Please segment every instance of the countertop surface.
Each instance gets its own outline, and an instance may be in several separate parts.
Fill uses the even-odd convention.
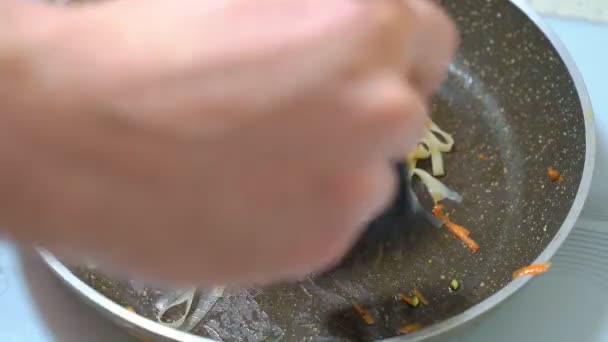
[[[487,315],[463,336],[452,336],[449,341],[557,341],[608,341],[608,293],[604,290],[608,280],[608,222],[608,183],[603,178],[608,172],[608,87],[603,84],[608,78],[608,68],[604,61],[608,61],[608,24],[544,17],[548,23],[566,45],[582,73],[592,99],[598,134],[598,153],[592,192],[573,233],[555,257],[552,272],[532,280],[530,284]],[[62,342],[91,341],[134,341],[73,296],[54,278],[31,251],[17,249],[12,243],[0,241],[0,309],[0,341]]]

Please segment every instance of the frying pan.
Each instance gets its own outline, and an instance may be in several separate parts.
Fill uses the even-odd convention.
[[[153,337],[155,341],[209,341],[195,335],[219,338],[229,341],[333,341],[348,340],[363,341],[388,339],[416,341],[452,333],[456,327],[464,329],[477,317],[495,306],[524,285],[529,279],[510,279],[514,270],[529,264],[548,261],[567,236],[580,212],[589,189],[595,150],[593,115],[583,82],[563,48],[523,3],[503,0],[443,0],[442,4],[455,19],[462,35],[462,46],[449,71],[449,77],[432,102],[432,116],[441,128],[455,136],[455,150],[445,156],[447,175],[441,180],[464,196],[463,203],[447,205],[454,221],[465,225],[482,248],[473,255],[445,229],[392,219],[383,224],[403,227],[405,240],[401,253],[385,255],[379,263],[345,271],[339,270],[295,284],[286,284],[264,289],[228,289],[201,323],[189,334],[155,324],[153,304],[160,292],[137,282],[113,279],[98,271],[62,263],[47,252],[40,252],[47,263],[74,291],[106,315],[139,336]],[[423,292],[431,304],[413,309],[394,299],[398,293],[405,293],[415,288]],[[375,325],[366,325],[352,310],[353,303],[364,305],[375,318]],[[416,323],[424,328],[418,332],[397,337],[396,329],[407,323]],[[549,166],[559,170],[564,177],[563,184],[553,183],[546,173]],[[463,286],[457,291],[449,291],[448,284],[454,278]],[[126,305],[134,307],[138,314],[125,310]]]

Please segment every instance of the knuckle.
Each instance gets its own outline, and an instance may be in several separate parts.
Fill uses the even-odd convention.
[[[409,63],[407,73],[411,80],[423,94],[428,95],[435,91],[445,78],[447,69],[458,47],[459,39],[457,28],[446,12],[439,6],[425,0],[413,0],[409,3],[415,15],[415,31],[408,50],[408,57]]]
[[[373,16],[375,23],[380,27],[392,29],[400,27],[403,27],[405,20],[409,14],[405,1],[401,0],[383,0],[379,1],[371,1],[374,11],[370,12]]]
[[[403,155],[413,148],[424,131],[424,124],[428,117],[428,110],[427,99],[416,90],[411,82],[392,77],[381,77],[358,86],[357,90],[356,107],[352,132],[357,132],[358,141],[353,142],[358,144],[359,150],[375,153],[383,153],[391,158]]]
[[[364,39],[361,42],[365,49],[363,53],[368,60],[399,68],[403,67],[405,57],[406,53],[404,48],[406,44],[412,37],[412,27],[411,12],[402,0],[378,0],[376,1],[365,1],[364,10],[359,24],[358,29],[362,30]]]
[[[426,106],[422,98],[414,91],[408,88],[403,82],[399,81],[399,83],[395,82],[389,82],[383,85],[379,86],[376,90],[369,93],[369,101],[368,110],[370,111],[369,116],[375,123],[381,127],[393,127],[397,128],[409,125],[412,121],[425,116],[426,112]]]
[[[409,111],[408,110],[412,105],[412,100],[402,88],[398,87],[387,87],[381,90],[373,100],[370,109],[374,118],[381,123],[392,125],[400,123],[405,118]]]

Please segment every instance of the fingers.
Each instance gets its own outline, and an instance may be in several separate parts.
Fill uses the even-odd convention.
[[[371,38],[367,44],[368,50],[373,52],[369,55],[378,63],[383,63],[385,68],[405,73],[413,86],[424,96],[430,96],[445,78],[447,68],[458,44],[458,37],[455,26],[444,10],[429,0],[383,0],[383,1],[366,1],[369,12],[369,21],[374,28],[370,30]]]
[[[423,96],[430,96],[444,80],[447,68],[458,45],[458,37],[455,25],[441,8],[429,0],[401,0],[406,2],[412,13],[414,32],[406,47],[409,64],[407,75],[410,80]]]
[[[359,79],[354,92],[357,100],[353,111],[361,113],[364,117],[360,122],[367,135],[367,140],[358,140],[369,146],[380,147],[390,159],[400,159],[413,149],[424,131],[424,124],[427,118],[427,105],[428,99],[445,78],[447,69],[457,45],[457,36],[455,26],[443,10],[432,2],[427,0],[381,0],[364,2],[370,13],[367,17],[372,26],[370,39],[364,40],[365,49],[362,54],[366,55],[372,51],[367,57],[373,60],[373,69],[365,74],[364,79]]]
[[[359,82],[351,87],[344,101],[350,106],[343,111],[347,113],[343,119],[345,129],[344,138],[347,143],[347,147],[354,155],[355,160],[381,158],[387,161],[394,161],[403,160],[407,154],[413,150],[424,133],[424,125],[428,117],[426,101],[409,83],[397,74],[386,75],[381,74],[363,82]]]
[[[403,0],[375,0],[371,1],[359,0],[364,2],[367,9],[368,20],[365,20],[373,27],[369,32],[370,36],[366,47],[370,57],[374,59],[375,63],[381,63],[390,70],[401,71],[406,67],[407,54],[403,44],[412,40],[415,29],[413,25],[415,21],[412,12]]]
[[[408,82],[396,76],[381,76],[359,85],[354,91],[357,101],[356,105],[358,116],[356,120],[359,125],[356,131],[365,132],[358,135],[361,139],[357,142],[361,147],[368,146],[378,149],[374,154],[386,160],[402,160],[409,152],[413,150],[424,132],[424,125],[428,116],[426,102]]]

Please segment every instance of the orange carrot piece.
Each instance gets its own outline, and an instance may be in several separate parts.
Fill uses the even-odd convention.
[[[470,231],[464,227],[460,225],[454,223],[450,221],[449,222],[451,223],[447,224],[446,224],[451,231],[456,235],[459,236],[463,236],[467,237],[470,235]]]
[[[472,253],[477,253],[478,249],[479,251],[479,246],[476,241],[475,241],[468,236],[459,234],[452,229],[450,229],[454,234],[464,242]]]
[[[449,215],[444,213],[444,207],[440,204],[436,204],[432,211],[435,216],[446,224],[450,230],[454,232],[454,234],[459,235],[470,236],[470,231],[464,227],[460,225],[454,223],[450,220]]]
[[[535,276],[547,272],[551,266],[551,262],[547,262],[547,263],[531,265],[519,269],[513,273],[513,279],[515,279],[522,276]]]
[[[469,237],[470,231],[464,227],[453,222],[451,220],[448,215],[443,212],[444,207],[440,204],[436,204],[432,211],[435,216],[442,221],[451,232],[457,237],[465,243],[471,252],[476,253],[479,249],[479,245],[473,239]]]
[[[362,306],[357,304],[353,304],[354,309],[357,313],[364,321],[367,325],[371,325],[375,324],[375,321],[371,314],[363,307]]]
[[[560,172],[552,167],[548,167],[548,174],[550,178],[553,182],[555,182],[559,181],[560,175],[561,177]]]
[[[421,327],[419,324],[413,323],[415,324],[408,324],[404,326],[398,330],[398,333],[403,334],[408,334],[413,333],[421,329]]]

